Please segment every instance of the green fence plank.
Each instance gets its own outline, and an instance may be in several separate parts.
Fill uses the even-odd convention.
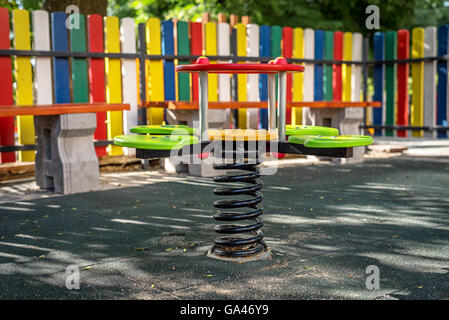
[[[282,28],[279,26],[272,26],[271,31],[271,55],[274,59],[275,58],[282,56],[282,49],[281,45],[282,35]],[[276,75],[276,92],[278,92],[278,75]]]
[[[323,78],[324,76],[323,83],[323,89],[324,101],[333,101],[333,86],[332,82],[333,74],[332,68],[333,70],[332,64],[328,65],[324,65]],[[325,31],[324,38],[325,43],[324,46],[324,60],[333,60],[334,52],[333,40],[334,36],[332,31]]]
[[[190,41],[188,35],[188,22],[182,21],[177,21],[177,45],[178,55],[190,55]],[[181,73],[181,72],[177,74],[178,78],[178,101],[190,101],[190,73]],[[191,63],[187,60],[182,61],[178,61],[178,65]]]
[[[88,80],[87,63],[86,58],[72,58],[72,74],[73,96],[73,103],[80,103],[89,102]],[[71,51],[76,52],[86,52],[86,39],[85,16],[81,14],[79,15],[80,21],[79,28],[74,28],[70,30]]]

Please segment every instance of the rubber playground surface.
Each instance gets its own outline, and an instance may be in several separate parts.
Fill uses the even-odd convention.
[[[216,223],[210,216],[214,213],[212,188],[217,185],[207,178],[186,177],[149,171],[102,174],[102,189],[96,192],[64,196],[38,191],[32,180],[0,185],[0,299],[449,299],[449,156],[415,156],[403,155],[390,157],[367,158],[363,164],[339,165],[323,162],[281,165],[276,175],[264,177],[264,236],[272,252],[272,259],[253,262],[233,263],[207,258],[205,254],[216,235],[213,229]],[[80,288],[69,290],[66,286],[66,269],[70,264],[80,268]],[[371,265],[379,268],[379,289],[367,289],[366,283],[368,275],[365,270]]]

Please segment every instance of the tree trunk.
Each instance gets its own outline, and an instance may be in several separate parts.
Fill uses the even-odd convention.
[[[80,13],[85,15],[92,14],[98,14],[106,17],[107,10],[107,6],[108,0],[44,0],[44,10],[51,12],[60,11],[65,12],[67,7],[71,5],[75,5],[79,7]]]

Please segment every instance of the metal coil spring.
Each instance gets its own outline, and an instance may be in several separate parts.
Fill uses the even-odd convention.
[[[231,258],[249,257],[266,250],[267,246],[263,240],[264,235],[261,229],[263,222],[261,215],[263,211],[261,204],[263,197],[261,190],[263,185],[258,167],[260,163],[257,159],[254,163],[249,163],[247,159],[241,163],[215,164],[213,169],[222,170],[236,170],[249,171],[249,173],[221,176],[217,176],[213,180],[219,183],[246,183],[250,186],[219,188],[215,188],[213,191],[215,195],[226,196],[232,196],[241,195],[250,196],[250,199],[236,200],[218,200],[214,201],[214,207],[221,209],[230,209],[249,208],[254,210],[248,212],[230,211],[220,212],[214,215],[214,219],[218,221],[232,222],[246,220],[251,220],[252,224],[225,224],[216,226],[215,230],[220,236],[215,239],[211,252],[219,256]]]

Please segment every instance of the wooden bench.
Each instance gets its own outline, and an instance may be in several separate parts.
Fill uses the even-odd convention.
[[[37,137],[37,150],[35,162],[36,180],[37,185],[44,189],[51,189],[59,193],[68,194],[96,190],[99,186],[99,170],[98,159],[95,152],[93,138],[96,127],[96,112],[131,110],[129,104],[115,104],[87,103],[81,104],[30,105],[26,106],[0,106],[0,117],[25,116],[34,115],[35,130]]]

